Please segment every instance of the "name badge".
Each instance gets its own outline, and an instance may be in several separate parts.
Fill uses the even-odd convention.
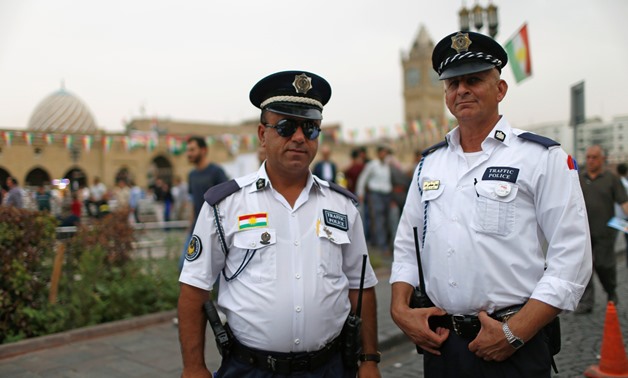
[[[435,190],[439,189],[440,185],[440,180],[431,180],[427,181],[424,181],[423,186],[423,191]]]

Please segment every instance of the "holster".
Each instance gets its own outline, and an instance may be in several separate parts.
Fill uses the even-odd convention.
[[[341,333],[341,353],[344,366],[353,369],[357,369],[358,365],[359,354],[361,349],[361,318],[353,314],[350,314],[346,320]]]
[[[560,321],[559,317],[555,317],[551,322],[546,325],[543,329],[545,333],[546,341],[547,342],[552,356],[558,354],[561,349],[561,338]]]
[[[434,307],[433,303],[427,295],[428,294],[422,294],[420,289],[416,286],[410,299],[409,308],[425,308]],[[418,354],[422,354],[424,352],[420,346],[416,345],[416,349]],[[435,329],[435,325],[433,325],[430,317],[430,328]]]

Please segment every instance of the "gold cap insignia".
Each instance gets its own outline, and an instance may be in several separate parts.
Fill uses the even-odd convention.
[[[466,52],[468,51],[469,47],[472,42],[469,37],[468,33],[464,33],[458,32],[455,36],[451,37],[452,43],[451,48],[456,49],[457,53]]]
[[[307,93],[311,88],[312,90],[312,78],[307,76],[305,73],[298,75],[295,76],[295,79],[293,83],[292,83],[297,93],[307,94]]]

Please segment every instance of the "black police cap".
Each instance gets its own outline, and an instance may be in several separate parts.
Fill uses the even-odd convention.
[[[438,74],[441,80],[472,73],[484,71],[493,68],[497,68],[501,73],[501,69],[506,66],[508,59],[507,53],[500,44],[490,37],[482,34],[468,31],[452,33],[444,38],[435,46],[432,56],[432,62],[433,68]]]
[[[331,96],[331,88],[328,82],[318,75],[304,71],[282,71],[270,75],[262,79],[251,89],[249,97],[252,104],[263,110],[268,110],[276,113],[310,119],[318,120],[322,119],[322,109]]]

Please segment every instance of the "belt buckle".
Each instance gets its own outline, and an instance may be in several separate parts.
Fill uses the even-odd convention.
[[[463,322],[464,322],[465,316],[461,314],[456,314],[451,316],[452,318],[452,322],[454,331],[455,331],[458,336],[462,336],[462,331],[458,326],[458,321]]]
[[[519,309],[513,309],[505,312],[504,314],[500,314],[500,320],[503,322],[505,322],[519,311]]]
[[[276,364],[275,366],[276,361],[278,360],[270,355],[268,355],[267,358],[266,362],[268,367],[272,370],[270,371],[276,372]]]

